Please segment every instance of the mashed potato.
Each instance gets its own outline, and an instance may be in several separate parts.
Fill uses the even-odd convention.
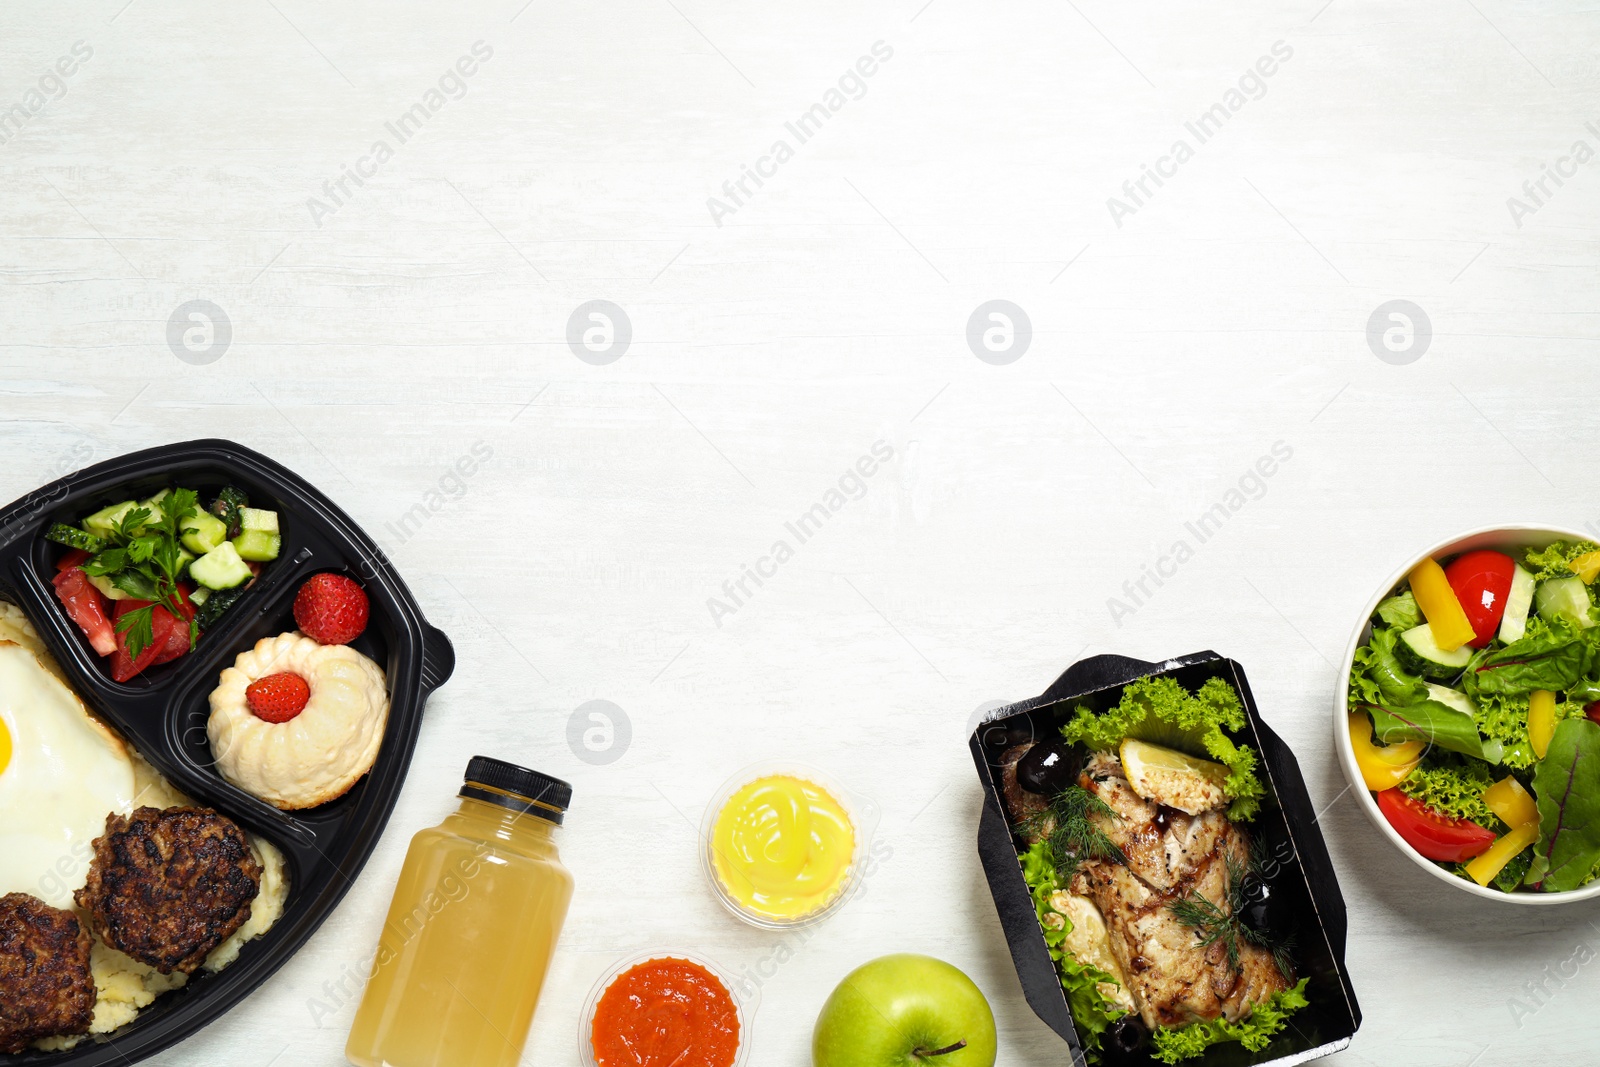
[[[179,971],[166,976],[103,943],[85,920],[92,937],[90,968],[98,995],[89,1034],[106,1034],[126,1024],[161,994],[184,986],[188,977]],[[282,915],[289,891],[283,854],[268,841],[247,832],[249,843],[262,869],[261,884],[247,921],[208,955],[202,966],[206,972],[217,972],[236,960],[245,943],[267,932]],[[194,804],[130,746],[135,782],[134,807],[147,806],[163,809]],[[67,679],[20,608],[0,600],[0,640],[11,640],[30,650],[46,668],[63,681]],[[84,1039],[80,1036],[45,1038],[33,1044],[43,1051],[67,1050]]]

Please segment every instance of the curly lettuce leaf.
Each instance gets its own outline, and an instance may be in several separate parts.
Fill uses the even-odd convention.
[[[1504,832],[1506,828],[1483,799],[1482,792],[1496,780],[1486,764],[1479,762],[1469,762],[1451,757],[1430,755],[1398,785],[1402,792],[1433,810],[1452,818],[1469,820],[1496,832]]]
[[[1386,599],[1377,606],[1376,616],[1387,627],[1399,632],[1421,625],[1424,619],[1413,594],[1409,588],[1404,592]]]
[[[1253,819],[1266,792],[1257,772],[1257,755],[1251,747],[1234,743],[1224,731],[1239,731],[1245,727],[1245,711],[1236,690],[1221,678],[1210,678],[1193,695],[1170,676],[1136,680],[1125,687],[1118,704],[1101,715],[1086,706],[1079,706],[1061,731],[1067,739],[1094,749],[1114,749],[1127,737],[1208,757],[1229,768],[1224,788],[1231,802],[1228,817],[1238,822]]]
[[[1286,1025],[1289,1016],[1309,1003],[1304,993],[1308,979],[1303,978],[1294,986],[1280,991],[1254,1007],[1251,1013],[1237,1023],[1230,1023],[1224,1018],[1194,1023],[1178,1028],[1157,1027],[1152,1036],[1152,1054],[1155,1059],[1170,1065],[1201,1055],[1212,1045],[1236,1040],[1249,1052],[1258,1053],[1266,1049],[1273,1039]]]
[[[1532,573],[1536,581],[1543,581],[1550,578],[1561,578],[1573,576],[1574,572],[1570,565],[1575,558],[1589,552],[1600,550],[1600,546],[1590,540],[1576,541],[1557,540],[1543,550],[1528,548],[1524,554],[1524,566]]]
[[[1573,890],[1589,881],[1600,862],[1600,726],[1582,717],[1559,722],[1544,757],[1534,773],[1534,790],[1540,816],[1540,833],[1529,878],[1543,891]]]
[[[1532,748],[1528,730],[1529,695],[1482,694],[1478,699],[1478,728],[1484,736],[1501,745],[1501,756],[1496,762],[1512,770],[1524,770],[1532,767],[1539,761]],[[1583,716],[1585,703],[1568,698],[1557,702],[1556,717],[1558,721]]]
[[[1051,958],[1054,962],[1081,1040],[1086,1049],[1099,1050],[1105,1029],[1124,1012],[1105,997],[1100,988],[1101,983],[1117,983],[1114,977],[1091,965],[1079,962],[1061,946],[1072,929],[1071,921],[1053,910],[1049,902],[1051,895],[1060,889],[1057,861],[1047,841],[1041,839],[1021,855],[1023,874],[1031,893]],[[1058,928],[1044,921],[1047,915],[1057,916],[1063,924]]]

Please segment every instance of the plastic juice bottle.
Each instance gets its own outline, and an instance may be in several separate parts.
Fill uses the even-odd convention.
[[[358,1067],[511,1067],[519,1061],[548,966],[573,893],[573,878],[559,860],[553,835],[573,795],[568,783],[509,763],[478,755],[468,765],[458,810],[436,827],[419,832],[410,844],[346,1048],[347,1059]]]

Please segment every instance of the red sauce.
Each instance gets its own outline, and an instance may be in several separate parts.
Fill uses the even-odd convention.
[[[598,1067],[732,1067],[740,1042],[740,1027],[735,1004],[723,983],[704,967],[684,959],[665,958],[646,961],[627,970],[607,987],[597,1004],[591,1028],[591,1041]]]

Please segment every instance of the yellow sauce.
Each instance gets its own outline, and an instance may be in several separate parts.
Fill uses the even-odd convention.
[[[825,907],[837,896],[849,878],[855,846],[855,828],[841,803],[824,788],[800,778],[779,774],[759,778],[741,787],[726,801],[716,816],[711,842],[714,867],[724,890],[741,909],[763,918],[785,921],[800,919]]]

